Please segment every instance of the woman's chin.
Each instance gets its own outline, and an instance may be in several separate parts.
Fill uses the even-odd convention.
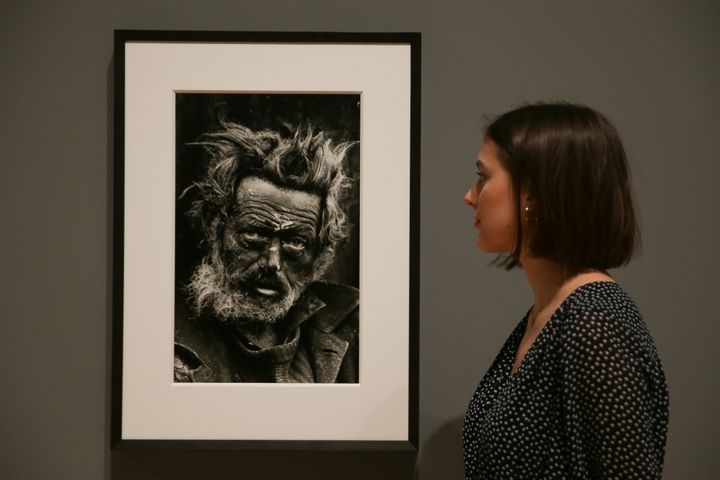
[[[476,241],[476,245],[479,250],[483,252],[489,253],[493,253],[491,249],[487,248],[489,247],[480,235],[478,235]]]

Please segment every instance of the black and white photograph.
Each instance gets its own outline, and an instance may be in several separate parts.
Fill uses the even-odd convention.
[[[113,275],[113,445],[122,448],[210,446],[216,448],[297,447],[407,448],[417,443],[418,308],[419,302],[419,75],[419,34],[372,33],[120,31],[116,31],[115,69]]]
[[[176,99],[176,205],[174,382],[331,383],[358,383],[359,350],[359,264],[360,94],[252,93],[176,93]]]

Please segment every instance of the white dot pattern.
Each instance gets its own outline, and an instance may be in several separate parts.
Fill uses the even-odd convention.
[[[583,284],[568,296],[541,331],[526,354],[518,370],[511,374],[515,355],[528,320],[528,313],[513,331],[477,388],[466,412],[463,434],[465,479],[661,479],[666,444],[669,399],[661,362],[646,326],[634,302],[617,283],[606,281]]]

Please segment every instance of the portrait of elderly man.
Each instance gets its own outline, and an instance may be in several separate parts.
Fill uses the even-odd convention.
[[[193,183],[194,198],[187,214],[192,225],[199,233],[202,258],[180,291],[188,308],[187,313],[176,313],[175,336],[174,382],[357,383],[359,333],[358,326],[359,291],[351,286],[325,280],[325,274],[335,257],[337,247],[347,238],[350,225],[343,205],[351,183],[345,167],[346,155],[355,142],[337,141],[306,124],[285,135],[268,129],[254,130],[237,123],[221,121],[221,130],[203,135],[198,143],[206,150],[208,161],[201,178]]]

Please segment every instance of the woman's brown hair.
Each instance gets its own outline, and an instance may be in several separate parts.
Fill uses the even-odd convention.
[[[564,265],[573,273],[589,269],[605,270],[627,264],[640,247],[640,237],[635,206],[633,202],[626,154],[615,127],[600,113],[586,106],[568,103],[538,103],[523,106],[497,117],[486,129],[486,139],[496,143],[500,160],[511,176],[516,203],[516,218],[519,226],[514,251],[498,259],[498,263],[508,269],[519,265],[519,257],[524,235],[528,236],[528,250],[530,255],[555,261]],[[523,190],[528,193],[532,208],[526,217],[521,210],[520,194]]]

